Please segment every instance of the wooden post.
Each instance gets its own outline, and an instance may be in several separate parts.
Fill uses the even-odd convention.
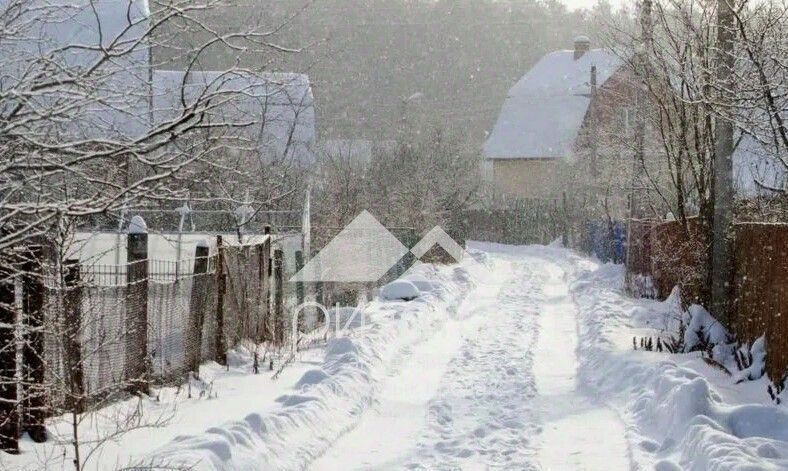
[[[187,364],[189,371],[193,373],[195,377],[199,377],[199,367],[201,362],[202,330],[204,319],[205,299],[208,288],[206,275],[208,271],[209,248],[206,243],[198,243],[195,252],[195,257],[192,282],[192,287],[190,297],[190,313],[187,337],[188,341],[186,346]]]
[[[297,305],[299,306],[303,304],[305,300],[305,286],[304,282],[300,281],[296,283],[296,295]],[[302,251],[295,251],[295,272],[298,273],[304,266],[304,257]],[[306,320],[303,311],[298,318],[299,325],[299,329],[303,331],[305,324]]]
[[[13,454],[19,454],[18,440],[19,436],[17,405],[16,354],[15,325],[16,321],[15,296],[15,272],[11,256],[4,254],[0,254],[0,450]]]
[[[44,288],[43,277],[44,247],[40,245],[32,245],[27,247],[24,253],[23,272],[22,302],[25,327],[25,339],[22,352],[24,368],[24,376],[26,384],[23,411],[23,432],[28,432],[32,440],[37,443],[44,443],[47,439],[47,434],[44,422],[46,415],[46,399],[44,349],[44,337],[43,333],[44,323]]]
[[[269,321],[270,307],[270,272],[269,268],[270,260],[270,239],[258,246],[260,287],[261,291],[260,303],[261,315],[260,329],[258,341],[263,341],[271,338],[267,328],[267,322]]]
[[[127,388],[130,393],[135,394],[141,393],[148,394],[149,390],[148,381],[149,377],[147,339],[148,315],[148,259],[147,248],[148,236],[145,221],[139,216],[134,216],[131,221],[128,232],[127,253],[126,342],[126,352],[125,377],[128,383]]]
[[[324,304],[324,289],[323,282],[319,281],[315,282],[315,294],[316,302],[323,304]]]
[[[565,248],[569,248],[569,231],[568,214],[568,210],[567,195],[565,190],[562,194],[562,208],[563,216],[562,221],[563,225],[562,230],[562,243]]]
[[[217,238],[217,264],[216,268],[217,298],[217,308],[216,315],[217,321],[216,342],[218,358],[215,360],[222,365],[227,365],[227,352],[224,329],[224,300],[226,289],[226,280],[224,270],[224,253],[223,240],[221,234]]]
[[[595,65],[591,66],[590,79],[591,95],[589,109],[589,123],[591,127],[590,133],[591,139],[590,148],[591,148],[590,171],[592,177],[596,179],[599,175],[598,160],[599,128],[596,117],[593,111],[595,107],[597,99],[597,69]],[[598,182],[594,181],[594,185]]]
[[[82,290],[79,260],[72,259],[65,262],[64,313],[62,328],[64,356],[64,362],[68,392],[65,405],[68,410],[77,413],[82,413],[84,406],[84,378],[81,354],[81,345],[79,337],[81,330],[81,314]]]
[[[315,302],[322,305],[326,305],[324,297],[324,287],[323,282],[319,281],[315,281]],[[316,257],[318,251],[315,251],[310,258],[312,262],[316,265],[316,269],[317,273],[321,273],[320,259]],[[322,309],[317,309],[317,321],[321,323],[325,322],[325,315]]]
[[[275,249],[273,265],[275,289],[274,298],[274,321],[275,331],[274,333],[275,341],[280,343],[284,341],[284,289],[283,281],[284,269],[284,254],[282,249]]]
[[[296,292],[298,306],[299,305],[303,304],[305,297],[304,283],[300,281],[296,283]],[[295,270],[297,274],[304,266],[304,257],[302,251],[295,251]]]

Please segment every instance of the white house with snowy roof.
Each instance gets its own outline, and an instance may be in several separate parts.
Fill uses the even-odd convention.
[[[560,186],[561,167],[574,159],[576,141],[591,102],[591,69],[595,66],[597,83],[600,87],[620,68],[621,62],[615,55],[605,49],[591,49],[589,39],[583,35],[575,39],[574,50],[561,50],[547,54],[510,89],[494,127],[483,147],[486,173],[497,193],[516,198],[553,197]]]
[[[546,55],[510,89],[494,127],[483,147],[484,172],[495,194],[507,198],[556,198],[564,191],[572,189],[566,168],[579,162],[591,174],[596,167],[590,154],[624,154],[610,148],[588,151],[593,141],[588,130],[595,126],[613,125],[608,129],[617,129],[623,134],[616,139],[626,141],[626,131],[631,125],[622,123],[629,119],[636,102],[635,84],[627,73],[620,58],[607,49],[591,49],[588,37],[582,36],[575,39],[573,50],[556,51]],[[785,185],[787,172],[784,165],[751,137],[742,136],[734,154],[734,182],[739,196],[748,197],[764,193],[764,187],[781,188]],[[603,173],[624,162],[607,162],[607,167],[600,165],[598,170]]]
[[[41,131],[49,136],[60,133],[70,139],[108,139],[120,141],[133,141],[146,134],[154,127],[174,118],[201,97],[210,96],[210,106],[200,106],[211,122],[232,124],[227,129],[236,137],[244,137],[259,148],[260,152],[270,156],[309,160],[315,137],[314,99],[309,77],[303,74],[226,71],[177,71],[156,69],[147,40],[151,26],[149,6],[147,0],[29,0],[18,5],[8,0],[0,0],[0,10],[16,8],[12,13],[23,17],[15,22],[26,29],[8,37],[0,53],[0,92],[23,97],[32,96],[49,110],[62,110],[63,115],[39,120]],[[86,82],[85,90],[74,90],[64,86],[49,87],[43,92],[28,91],[32,81],[30,75],[41,71],[56,80],[58,71],[66,81],[69,74],[92,68],[101,64]],[[111,60],[103,60],[102,48],[111,49]],[[92,94],[79,100],[79,92]]]
[[[211,105],[205,112],[208,122],[222,123],[225,127],[222,131],[226,136],[242,140],[240,146],[258,149],[262,156],[269,159],[285,159],[309,165],[314,159],[312,149],[315,142],[315,121],[314,98],[308,75],[292,73],[262,73],[232,70],[228,71],[202,71],[154,70],[152,74],[153,84],[152,114],[155,126],[178,117],[184,108],[188,108],[203,97],[210,96],[215,105]]]

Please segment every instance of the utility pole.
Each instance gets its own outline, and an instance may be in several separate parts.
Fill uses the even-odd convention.
[[[711,272],[711,310],[718,320],[730,328],[734,320],[733,297],[734,252],[733,209],[734,196],[732,172],[733,137],[733,123],[719,112],[716,118],[715,137],[715,150],[713,166],[713,201],[714,205],[712,235]],[[734,48],[734,31],[735,21],[732,0],[718,0],[716,72],[719,101],[724,105],[731,97],[733,86]]]
[[[599,176],[598,165],[598,128],[595,117],[591,116],[590,122],[591,128],[591,166],[590,170],[591,174],[594,179],[593,184],[596,187],[598,183],[597,178]],[[589,110],[593,110],[593,107],[596,106],[597,92],[597,69],[595,65],[591,65],[590,82],[590,101]]]
[[[636,75],[640,75],[640,80],[637,81],[635,117],[636,121],[635,132],[635,151],[633,155],[630,179],[630,192],[628,200],[628,209],[629,217],[627,222],[626,249],[626,258],[625,262],[629,273],[630,263],[630,251],[632,243],[632,221],[635,215],[636,201],[636,178],[638,163],[645,165],[645,143],[647,99],[646,81],[649,73],[648,56],[653,36],[652,15],[652,0],[644,0],[641,7],[640,17],[641,35],[635,58]]]

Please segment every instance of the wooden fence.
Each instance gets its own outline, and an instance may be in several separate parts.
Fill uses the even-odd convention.
[[[65,274],[45,255],[47,247],[42,244],[25,249],[19,262],[0,264],[0,323],[0,380],[0,450],[16,452],[20,433],[27,430],[36,441],[47,440],[43,422],[46,416],[68,410],[80,411],[94,403],[124,396],[129,393],[147,393],[152,384],[180,383],[191,374],[198,374],[200,362],[211,360],[226,364],[226,352],[242,341],[282,343],[286,332],[282,299],[282,262],[272,253],[270,237],[255,245],[227,246],[217,236],[217,252],[210,255],[207,245],[196,246],[192,273],[166,272],[173,263],[148,259],[147,233],[128,234],[127,264],[120,266],[83,265],[77,260],[68,260],[64,266]],[[12,341],[15,330],[26,338],[21,347]],[[22,312],[15,313],[15,305],[22,305]],[[15,292],[23,293],[23,299],[15,299]],[[22,325],[13,319],[25,319]]]
[[[765,333],[767,345],[767,368],[770,378],[777,380],[788,371],[788,224],[737,224],[736,231],[736,325],[732,326],[741,340],[751,342]]]
[[[742,341],[751,342],[762,335],[766,335],[768,360],[767,367],[770,378],[779,379],[788,371],[788,224],[738,223],[735,227],[735,247],[736,261],[735,282],[736,324],[730,327]],[[637,275],[647,275],[652,278],[658,297],[663,299],[668,296],[674,286],[680,286],[684,303],[696,303],[708,306],[709,294],[705,261],[709,252],[698,219],[692,218],[686,231],[679,222],[660,223],[648,221],[634,221],[630,228],[630,241],[627,275],[630,280]]]
[[[509,204],[506,208],[490,209],[471,209],[454,213],[451,219],[446,224],[446,231],[456,240],[460,242],[472,240],[521,245],[528,244],[547,244],[558,238],[569,236],[571,218],[565,204],[558,200],[524,200]]]

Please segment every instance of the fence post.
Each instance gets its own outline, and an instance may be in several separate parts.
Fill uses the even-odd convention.
[[[569,248],[570,239],[569,236],[569,223],[568,221],[569,215],[567,199],[567,194],[565,190],[562,194],[562,210],[563,214],[562,221],[562,243],[565,248]]]
[[[37,443],[43,443],[48,439],[44,421],[46,414],[46,389],[44,385],[45,376],[44,347],[44,336],[42,330],[44,326],[44,289],[43,276],[44,248],[41,244],[29,245],[24,251],[22,296],[23,316],[25,324],[25,340],[22,353],[24,368],[24,377],[27,384],[25,393],[22,422],[23,426],[22,432],[28,432],[32,440]]]
[[[282,249],[275,249],[273,265],[275,289],[274,296],[274,322],[275,330],[274,334],[275,340],[280,343],[284,341],[284,308],[283,304],[284,298],[283,273],[284,269],[284,254]]]
[[[148,375],[149,377],[147,341],[148,313],[147,309],[148,301],[148,261],[147,246],[148,238],[146,222],[139,216],[134,216],[128,228],[127,261],[126,329],[127,327],[125,377],[128,382],[128,391],[133,394],[149,393]]]
[[[305,301],[305,285],[303,281],[298,281],[296,284],[296,294],[297,306],[301,306]],[[295,272],[298,273],[304,266],[304,260],[303,251],[295,251]],[[305,316],[301,315],[298,319],[299,324],[299,328],[303,328],[305,325]]]
[[[201,360],[202,334],[202,329],[204,321],[205,297],[208,289],[206,276],[208,269],[209,248],[207,243],[200,241],[196,247],[192,283],[192,287],[190,297],[189,337],[190,341],[187,346],[186,350],[188,371],[193,372],[195,377],[199,377],[199,368]]]
[[[257,340],[262,341],[268,339],[269,333],[267,329],[267,322],[269,321],[270,307],[270,273],[269,269],[270,257],[270,240],[268,240],[258,246],[259,266],[259,273],[261,294],[260,301],[261,316],[259,336]]]
[[[18,440],[19,436],[17,406],[16,355],[15,324],[16,320],[15,309],[15,272],[10,255],[0,254],[0,325],[0,378],[0,450],[12,454],[19,454]]]
[[[321,304],[325,304],[323,283],[319,281],[318,281],[316,282],[315,283],[315,296],[316,302],[320,303]],[[320,316],[319,319],[321,319]]]
[[[81,355],[81,345],[79,337],[81,326],[81,314],[82,292],[79,260],[70,259],[65,261],[64,294],[63,303],[64,313],[62,329],[64,356],[64,363],[68,384],[68,393],[65,404],[68,410],[78,413],[83,413],[84,397],[84,379]]]
[[[296,288],[297,304],[300,305],[304,303],[305,295],[304,282],[300,281],[296,283]],[[295,272],[298,273],[304,266],[304,257],[302,251],[295,251]]]
[[[227,365],[227,356],[224,328],[224,300],[226,289],[226,280],[224,270],[224,254],[223,239],[221,235],[217,235],[217,261],[216,272],[217,294],[217,306],[216,317],[217,321],[216,342],[218,358],[215,360],[222,365]]]

